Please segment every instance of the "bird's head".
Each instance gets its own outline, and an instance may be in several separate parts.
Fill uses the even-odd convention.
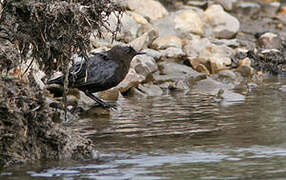
[[[116,58],[125,62],[129,62],[130,63],[134,56],[144,54],[146,53],[141,52],[137,52],[133,47],[129,46],[123,46],[117,45],[113,47],[110,51],[113,57]]]

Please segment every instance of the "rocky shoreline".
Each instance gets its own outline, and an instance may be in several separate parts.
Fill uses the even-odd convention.
[[[233,90],[242,88],[246,89],[257,86],[263,82],[263,78],[267,73],[282,74],[286,71],[286,59],[285,26],[283,19],[286,15],[283,4],[276,2],[248,2],[236,0],[226,1],[220,0],[208,1],[177,1],[168,9],[158,1],[152,0],[141,1],[137,0],[118,1],[127,9],[122,16],[121,32],[117,34],[116,40],[112,42],[113,34],[108,31],[102,32],[103,38],[99,38],[96,31],[90,39],[92,49],[88,55],[108,49],[117,44],[130,45],[138,51],[146,52],[145,55],[135,57],[132,62],[130,71],[125,79],[118,86],[106,91],[96,93],[101,98],[108,101],[115,102],[122,95],[127,98],[133,96],[144,99],[149,96],[160,96],[167,90],[179,90],[184,91],[195,90],[203,92],[215,97],[218,102],[227,101],[244,100],[245,96],[237,93]],[[33,63],[31,68],[32,82],[13,79],[15,75],[10,73],[10,77],[1,79],[1,94],[10,94],[9,98],[2,96],[0,112],[1,119],[0,123],[1,135],[0,144],[1,150],[0,167],[12,165],[18,162],[24,162],[32,160],[46,159],[92,158],[94,149],[91,141],[72,132],[72,130],[63,126],[64,114],[61,95],[64,91],[56,85],[45,87],[46,75],[39,70],[37,64]],[[67,96],[67,121],[75,123],[79,116],[92,109],[100,115],[103,111],[109,114],[109,110],[103,110],[95,105],[93,101],[77,90],[70,90]],[[116,30],[117,16],[111,16],[107,24]],[[255,29],[255,25],[262,29]],[[80,60],[80,56],[74,59]],[[19,109],[15,113],[13,109]]]
[[[281,30],[285,28],[281,19],[285,14],[279,11],[280,3],[276,2],[267,3],[236,1],[198,1],[176,2],[171,10],[167,10],[163,5],[156,1],[148,0],[148,2],[134,1],[120,1],[128,10],[123,14],[121,31],[118,35],[117,40],[111,44],[111,34],[106,32],[103,39],[91,38],[91,44],[94,49],[90,53],[98,52],[104,49],[108,49],[115,44],[127,44],[139,51],[146,52],[146,55],[135,57],[132,62],[130,71],[125,80],[116,87],[106,91],[98,93],[98,96],[106,100],[116,101],[119,94],[130,95],[138,97],[156,96],[162,95],[165,90],[175,89],[180,90],[188,90],[198,87],[214,96],[220,89],[227,90],[221,95],[228,97],[232,90],[243,87],[248,87],[247,83],[259,83],[263,80],[263,76],[268,73],[283,74],[285,63],[285,37]],[[271,25],[269,29],[265,28],[258,30],[254,28],[250,31],[241,27],[250,22],[254,12],[257,17],[262,17],[267,20],[253,23],[263,27],[271,18],[276,26]],[[111,18],[109,24],[116,24],[115,18]],[[245,12],[244,19],[240,20],[236,16],[240,17]],[[251,39],[245,40],[250,35]],[[273,7],[270,13],[269,7]]]

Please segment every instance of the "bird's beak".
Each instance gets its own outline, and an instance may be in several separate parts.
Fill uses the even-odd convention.
[[[142,55],[147,53],[144,52],[140,52],[136,53],[136,55]]]

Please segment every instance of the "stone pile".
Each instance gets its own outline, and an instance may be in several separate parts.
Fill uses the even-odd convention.
[[[240,83],[256,78],[257,74],[253,67],[253,60],[245,55],[238,59],[237,53],[247,52],[236,37],[240,32],[240,22],[236,17],[229,13],[235,6],[240,8],[235,10],[239,13],[245,11],[253,11],[258,8],[256,12],[261,10],[261,6],[257,3],[232,0],[224,1],[223,0],[205,1],[189,1],[185,4],[179,4],[179,7],[174,11],[169,11],[159,2],[155,0],[142,1],[136,0],[122,0],[120,1],[128,10],[122,15],[122,21],[121,30],[115,41],[111,42],[112,34],[108,32],[103,33],[104,39],[97,39],[95,31],[95,36],[91,36],[91,46],[94,48],[91,53],[97,52],[108,49],[116,44],[130,45],[138,51],[146,52],[147,55],[137,56],[133,59],[130,71],[125,79],[118,86],[106,91],[96,94],[101,98],[114,101],[119,97],[119,94],[130,95],[141,97],[162,95],[165,89],[172,89],[187,90],[198,87],[213,94],[217,93],[219,89],[232,89],[242,85]],[[258,43],[261,46],[277,46],[282,45],[278,38],[272,44],[267,43],[270,39],[267,36],[259,38]],[[108,24],[116,28],[116,18],[111,17]],[[79,103],[84,105],[86,98],[80,98]],[[220,84],[214,86],[207,84]],[[83,92],[80,97],[84,97]]]

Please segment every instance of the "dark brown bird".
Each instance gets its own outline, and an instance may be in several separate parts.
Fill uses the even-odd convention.
[[[146,53],[137,52],[130,46],[123,46],[115,45],[111,50],[99,53],[97,53],[93,56],[89,57],[88,61],[84,60],[80,62],[75,63],[69,70],[69,74],[68,79],[70,88],[76,88],[82,91],[89,97],[94,100],[99,104],[104,107],[115,107],[105,102],[92,94],[93,93],[106,90],[116,86],[124,79],[128,72],[130,67],[130,64],[134,56]],[[61,76],[57,78],[49,81],[48,80],[47,84],[57,84],[64,85],[65,76]]]

